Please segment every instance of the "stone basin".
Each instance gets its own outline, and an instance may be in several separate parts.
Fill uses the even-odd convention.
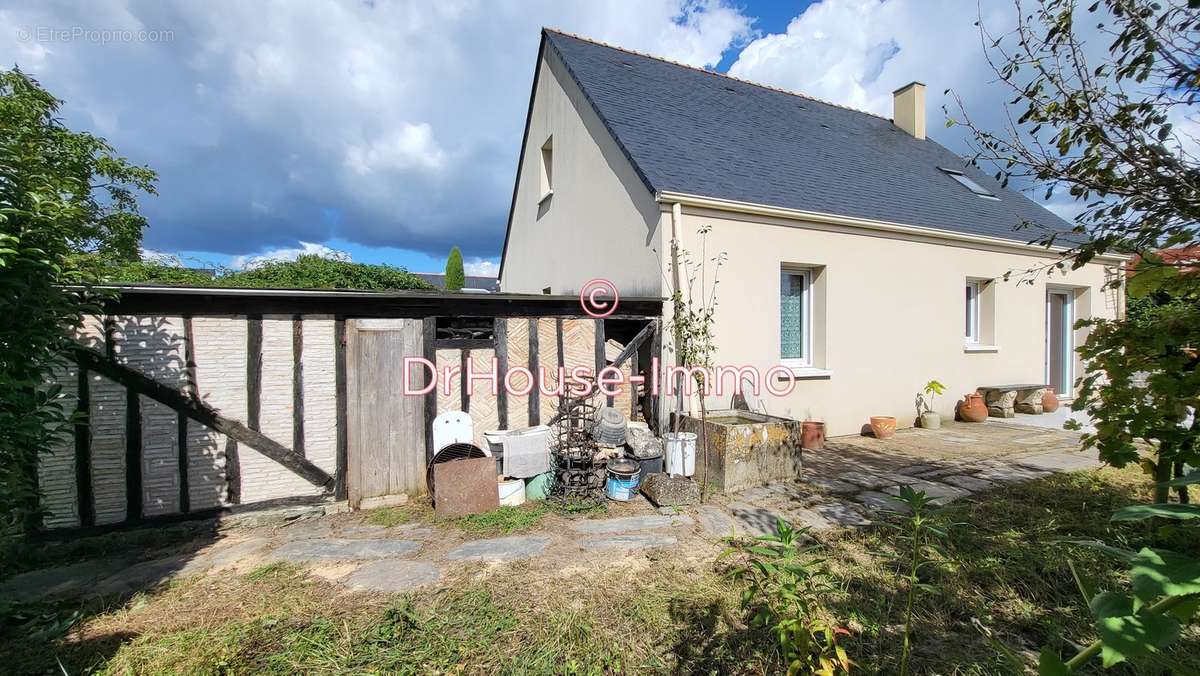
[[[684,416],[680,418],[680,431],[697,433],[696,467],[695,478],[698,482],[707,481],[711,488],[725,492],[733,492],[775,481],[796,478],[802,468],[801,421],[746,411],[729,409],[708,411],[706,427],[709,452],[709,477],[705,477],[703,447],[701,443],[701,422],[699,417]]]

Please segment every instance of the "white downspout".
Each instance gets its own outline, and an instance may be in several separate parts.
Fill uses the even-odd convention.
[[[682,248],[682,204],[674,201],[671,212],[671,258],[673,291],[680,293],[681,299],[686,291],[683,286],[683,281],[680,269],[679,252]],[[683,413],[683,396],[679,388],[683,385],[681,381],[675,385],[675,409],[678,415]],[[680,366],[680,355],[674,344],[674,337],[672,334],[672,348],[675,352],[675,366]],[[687,409],[689,415],[692,409],[689,397]],[[672,317],[674,320],[674,308],[672,308]]]

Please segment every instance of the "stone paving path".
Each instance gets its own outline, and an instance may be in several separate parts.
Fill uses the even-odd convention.
[[[939,506],[1003,484],[1045,477],[1054,472],[1084,470],[1100,465],[1094,455],[1076,451],[1074,438],[1062,433],[999,425],[953,426],[936,434],[926,430],[902,430],[890,447],[880,440],[834,439],[824,451],[806,453],[805,468],[796,481],[781,481],[712,499],[683,513],[627,504],[628,511],[645,510],[651,513],[603,519],[574,519],[566,529],[521,535],[444,543],[448,532],[419,522],[388,527],[355,521],[301,520],[265,535],[262,528],[247,536],[227,538],[199,553],[142,562],[119,559],[95,561],[17,575],[0,585],[0,599],[33,600],[50,596],[101,596],[131,593],[177,577],[203,574],[253,562],[283,561],[305,566],[334,566],[333,578],[350,590],[401,592],[437,584],[466,561],[494,565],[548,557],[617,556],[657,548],[696,548],[731,535],[774,534],[778,519],[815,530],[869,525],[885,512],[902,512],[905,506],[896,499],[902,485],[927,492]],[[989,447],[986,443],[992,436],[1001,440]]]

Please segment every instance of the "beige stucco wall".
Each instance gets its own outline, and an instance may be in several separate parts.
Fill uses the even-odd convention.
[[[935,240],[883,235],[769,218],[684,208],[682,222],[684,247],[699,250],[701,226],[711,226],[705,244],[709,255],[723,251],[728,257],[722,270],[716,320],[717,364],[752,365],[764,371],[779,363],[779,278],[782,265],[816,268],[814,320],[815,365],[830,370],[830,376],[798,380],[793,393],[784,397],[761,395],[770,414],[826,421],[828,435],[856,434],[872,415],[895,415],[902,427],[914,424],[914,396],[930,378],[946,384],[948,394],[937,401],[937,411],[952,417],[955,401],[982,384],[1045,382],[1046,291],[1050,287],[1075,289],[1076,319],[1092,316],[1114,317],[1122,302],[1116,293],[1102,290],[1106,273],[1103,265],[1090,264],[1077,271],[1021,275],[1021,271],[1053,263],[1050,257],[942,243]],[[964,348],[964,288],[967,278],[993,279],[995,352],[969,353]],[[709,399],[711,405],[729,405],[730,396]],[[1008,271],[1015,272],[1008,283],[1001,280]],[[1077,330],[1076,345],[1086,337]]]
[[[620,293],[629,296],[657,295],[660,288],[660,208],[557,59],[549,52],[539,66],[536,96],[531,114],[501,282],[503,292],[541,293],[548,286],[554,294],[577,292],[582,284],[592,278],[605,278],[615,283]],[[540,204],[540,150],[551,136],[553,148],[553,195]]]

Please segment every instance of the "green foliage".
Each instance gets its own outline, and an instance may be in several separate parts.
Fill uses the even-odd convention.
[[[446,291],[459,291],[465,286],[465,276],[461,251],[456,245],[451,250],[448,256],[445,268],[444,287]]]
[[[1200,607],[1200,559],[1168,550],[1143,547],[1136,552],[1106,545],[1095,541],[1079,541],[1074,543],[1097,550],[1123,561],[1127,567],[1131,593],[1106,591],[1097,593],[1094,585],[1084,580],[1072,566],[1079,589],[1094,620],[1094,626],[1098,639],[1065,662],[1050,648],[1043,650],[1038,670],[1045,676],[1067,674],[1084,667],[1098,655],[1105,668],[1136,659],[1147,659],[1176,673],[1186,673],[1188,668],[1171,663],[1161,652],[1180,638],[1184,627],[1197,621],[1197,612]],[[1190,521],[1200,517],[1200,509],[1190,505],[1134,505],[1117,510],[1112,517],[1113,521],[1171,519],[1183,521],[1181,528],[1200,535],[1200,528]],[[1200,473],[1167,483],[1179,485],[1200,482]]]
[[[924,412],[933,412],[933,404],[935,396],[944,394],[945,386],[937,380],[931,380],[924,386],[922,394],[918,395],[918,414],[923,409]]]
[[[807,529],[796,529],[781,519],[777,519],[776,535],[765,535],[750,541],[728,538],[729,546],[720,556],[735,556],[739,559],[729,573],[732,578],[746,584],[741,600],[751,626],[767,629],[775,637],[782,660],[788,667],[788,674],[826,674],[849,673],[852,663],[845,649],[838,644],[838,638],[849,633],[846,629],[825,619],[822,612],[823,604],[838,591],[823,559],[816,557],[821,548],[817,545],[798,546],[808,533]]]
[[[467,532],[479,535],[497,535],[528,531],[537,526],[550,509],[541,501],[518,506],[502,506],[497,509],[484,513],[464,516],[454,520],[454,525]]]
[[[56,117],[61,103],[23,72],[0,70],[0,516],[0,531],[8,532],[37,511],[36,463],[38,450],[64,440],[73,413],[64,409],[60,388],[43,386],[60,366],[69,331],[80,324],[84,315],[97,310],[99,298],[91,289],[98,279],[98,265],[137,259],[144,221],[137,211],[136,193],[153,193],[154,172],[122,160],[104,140],[90,134],[68,130]]]
[[[190,286],[201,287],[214,285],[214,276],[207,275],[194,269],[141,260],[116,263],[106,267],[103,272],[104,283],[133,284],[142,283],[175,286]]]
[[[358,263],[332,259],[316,255],[301,255],[294,261],[272,261],[247,270],[239,271],[220,276],[217,281],[218,286],[244,288],[290,288],[388,290],[426,289],[432,288],[418,277],[402,269],[387,265]]]
[[[921,582],[920,576],[923,569],[949,557],[939,541],[948,539],[948,532],[930,512],[932,501],[924,491],[915,491],[909,485],[900,486],[898,499],[907,513],[899,524],[885,524],[898,532],[897,538],[902,544],[905,556],[896,558],[902,569],[907,589],[905,600],[905,608],[902,650],[899,672],[902,676],[908,673],[908,664],[911,651],[911,636],[915,598],[917,591],[932,591],[932,586]]]
[[[1076,0],[1038,0],[1031,9],[1017,8],[1021,15],[1013,32],[996,36],[980,25],[998,81],[1010,92],[1008,118],[1017,122],[1000,133],[977,128],[963,109],[961,120],[950,119],[950,124],[965,124],[973,134],[975,160],[995,167],[997,179],[1005,183],[1015,176],[1035,182],[1049,196],[1062,189],[1083,206],[1072,233],[1040,232],[1036,241],[1069,247],[1066,262],[1077,268],[1110,250],[1143,253],[1197,242],[1195,224],[1200,221],[1200,183],[1196,182],[1197,158],[1189,149],[1191,136],[1174,122],[1190,114],[1200,88],[1200,63],[1195,54],[1200,25],[1194,2],[1159,3],[1155,0],[1096,0],[1081,11]],[[1098,52],[1074,30],[1077,22],[1102,23],[1106,52]]]

